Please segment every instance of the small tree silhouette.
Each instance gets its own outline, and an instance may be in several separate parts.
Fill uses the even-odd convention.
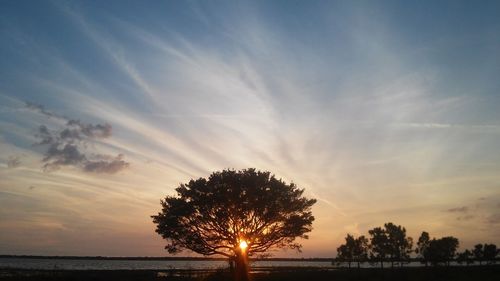
[[[411,237],[406,237],[406,229],[400,225],[396,225],[392,223],[386,223],[385,226],[385,231],[388,237],[388,251],[391,262],[391,266],[393,267],[395,261],[399,261],[401,264],[408,261],[410,253],[412,252],[413,240]]]
[[[168,243],[165,248],[171,253],[176,253],[184,248],[203,255],[221,255],[227,257],[236,264],[236,279],[248,280],[248,257],[257,253],[263,253],[273,248],[290,248],[300,250],[301,245],[295,241],[297,237],[308,239],[306,234],[312,230],[312,223],[314,219],[311,209],[316,200],[303,197],[304,190],[299,188],[293,183],[287,184],[268,172],[263,172],[252,169],[240,170],[242,171],[226,170],[212,173],[208,179],[200,178],[181,185],[176,189],[177,196],[168,196],[161,201],[162,211],[152,217],[154,222],[157,226],[156,230]]]
[[[352,262],[357,262],[358,268],[360,267],[360,263],[364,262],[368,256],[368,240],[365,236],[361,236],[356,238],[348,233],[345,239],[346,243],[337,248],[337,260],[343,262],[347,262],[350,269]]]
[[[496,245],[494,244],[484,244],[483,250],[483,254],[484,260],[491,264],[496,262],[496,258],[499,252]]]
[[[443,263],[449,266],[450,261],[455,257],[456,251],[459,245],[459,242],[457,238],[450,236],[445,237],[438,239],[432,239],[429,243],[428,248],[424,251],[424,255],[425,259],[430,261],[434,265],[438,265],[439,263]]]
[[[418,256],[421,260],[421,262],[425,264],[426,267],[428,263],[428,261],[425,256],[425,252],[426,252],[429,246],[430,241],[430,237],[428,232],[423,231],[418,240],[416,250],[415,248],[415,252],[419,255]]]
[[[364,262],[368,259],[369,243],[368,239],[364,236],[362,235],[355,240],[354,257],[354,258],[357,263],[358,268],[360,268],[360,263]]]
[[[336,260],[339,262],[346,262],[348,263],[348,267],[351,268],[351,263],[353,260],[353,252],[351,248],[352,246],[352,242],[350,241],[354,241],[354,238],[348,234],[346,238],[346,244],[344,244],[340,245],[337,249],[337,256]]]
[[[389,222],[389,223],[384,224],[384,228],[378,227],[368,231],[371,237],[371,257],[376,261],[380,261],[381,266],[383,269],[383,261],[388,258],[391,262],[391,266],[393,267],[396,260],[401,262],[409,260],[409,255],[412,251],[413,242],[412,238],[406,236],[406,229],[403,227]]]
[[[369,235],[371,236],[370,241],[371,252],[370,253],[370,259],[376,262],[380,262],[381,268],[383,268],[383,263],[387,256],[389,252],[388,238],[385,232],[385,230],[380,227],[377,227],[369,231]]]
[[[484,258],[484,255],[483,244],[476,244],[473,249],[472,252],[474,256],[475,260],[479,261],[480,265],[481,265]]]
[[[466,250],[462,252],[457,254],[457,262],[460,264],[465,263],[467,266],[473,263],[472,257],[473,255],[471,251],[467,249]]]

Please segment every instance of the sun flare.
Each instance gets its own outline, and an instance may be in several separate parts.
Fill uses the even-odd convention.
[[[239,245],[239,247],[243,250],[245,250],[248,246],[247,242],[245,241],[241,241]]]

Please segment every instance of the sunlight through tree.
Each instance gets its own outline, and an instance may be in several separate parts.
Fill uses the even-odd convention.
[[[248,280],[248,257],[258,253],[263,254],[274,248],[290,248],[300,250],[301,245],[296,242],[296,238],[309,238],[306,234],[312,230],[312,223],[314,219],[311,209],[316,200],[303,197],[304,190],[298,188],[294,183],[288,184],[267,172],[256,171],[254,168],[239,171],[227,170],[213,173],[208,179],[200,178],[181,185],[176,189],[178,196],[168,196],[161,201],[162,211],[152,217],[154,222],[157,226],[156,230],[168,243],[165,248],[171,253],[175,253],[185,249],[204,255],[221,255],[229,258],[231,262],[235,262],[237,280]]]

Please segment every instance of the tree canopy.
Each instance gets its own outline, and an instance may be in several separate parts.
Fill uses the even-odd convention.
[[[471,251],[467,249],[457,254],[457,258],[456,259],[457,263],[461,264],[464,263],[467,265],[472,264],[473,262],[472,257],[473,255]]]
[[[203,178],[191,180],[186,184],[181,184],[176,190],[176,196],[168,196],[161,201],[162,211],[152,217],[154,222],[157,226],[155,231],[168,241],[165,248],[172,254],[185,249],[204,255],[212,255],[217,254],[228,257],[233,257],[241,252],[239,245],[243,240],[246,244],[245,252],[249,255],[266,252],[270,249],[285,247],[300,250],[301,246],[295,238],[308,238],[307,233],[311,231],[314,218],[310,209],[317,200],[305,198],[303,194],[304,190],[298,188],[294,183],[288,184],[266,171],[262,172],[251,168],[239,171],[225,170],[212,173],[207,179]]]
[[[417,245],[415,251],[418,255],[421,260],[427,265],[427,261],[425,258],[425,254],[429,246],[430,240],[430,236],[428,232],[424,231],[423,231],[420,236],[417,242]]]
[[[484,255],[483,244],[476,244],[474,247],[474,249],[472,251],[474,258],[481,264],[484,258]]]
[[[388,258],[392,264],[396,261],[400,261],[408,259],[412,250],[413,242],[412,238],[406,236],[406,229],[403,227],[389,222],[389,223],[384,224],[384,228],[379,227],[369,230],[371,246],[371,259],[380,261],[381,267],[383,267],[383,261]]]
[[[490,263],[494,263],[496,259],[497,256],[500,252],[495,244],[489,244],[485,243],[487,244],[475,244],[474,249],[473,248],[472,253],[476,260],[477,260],[481,265],[482,261],[486,261]]]
[[[413,240],[411,237],[407,237],[406,232],[406,228],[400,225],[396,225],[392,223],[386,223],[385,226],[385,231],[388,237],[389,244],[388,245],[388,251],[391,262],[395,261],[399,261],[408,260],[412,251],[413,244]]]
[[[454,259],[457,250],[459,245],[459,242],[457,238],[450,236],[446,236],[448,237],[443,237],[439,239],[435,239],[430,240],[429,245],[424,254],[425,259],[429,261],[433,264],[443,263],[447,264]]]
[[[483,256],[485,260],[491,263],[494,263],[497,256],[500,252],[495,244],[484,244],[483,251]]]
[[[337,248],[337,261],[348,262],[349,268],[352,262],[357,262],[359,267],[361,262],[367,261],[368,255],[368,240],[365,236],[361,236],[357,238],[349,234],[345,237],[346,242]]]

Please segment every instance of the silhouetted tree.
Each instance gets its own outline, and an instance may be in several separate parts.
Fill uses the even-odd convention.
[[[379,260],[383,269],[383,261],[388,258],[391,262],[391,266],[394,266],[394,261],[407,261],[412,250],[413,242],[412,238],[406,236],[406,229],[402,226],[391,223],[385,223],[384,228],[378,227],[368,231],[371,236],[371,257],[375,260]]]
[[[467,249],[465,251],[457,254],[457,262],[460,264],[464,263],[467,265],[469,265],[473,263],[472,257],[473,255],[471,251]]]
[[[348,263],[348,267],[351,268],[351,263],[353,259],[352,252],[352,251],[349,247],[347,240],[349,239],[349,234],[347,239],[346,237],[346,244],[344,244],[340,245],[337,249],[337,256],[336,260],[339,262],[346,262]]]
[[[273,248],[281,248],[285,247],[300,250],[301,245],[296,242],[296,237],[308,239],[306,234],[312,230],[312,223],[314,219],[311,209],[316,200],[303,197],[304,190],[298,188],[294,183],[288,184],[267,172],[256,171],[254,168],[239,171],[227,170],[212,173],[208,179],[200,178],[181,185],[176,189],[177,196],[168,196],[161,201],[162,211],[152,217],[154,222],[157,226],[156,230],[168,243],[165,248],[171,253],[176,253],[184,248],[203,255],[221,255],[235,261],[237,279],[248,279],[248,256],[258,253],[263,253]]]
[[[450,237],[445,237],[438,239],[433,239],[429,242],[429,246],[424,252],[425,259],[430,261],[434,265],[438,265],[439,263],[443,263],[449,266],[449,262],[455,257],[456,251],[459,245],[459,242],[457,238],[449,236]]]
[[[365,236],[361,236],[357,238],[349,234],[345,237],[346,242],[337,248],[337,260],[343,262],[347,262],[350,269],[352,262],[357,262],[358,268],[360,267],[360,263],[364,262],[368,256],[368,240]]]
[[[385,223],[385,231],[388,238],[388,252],[392,267],[394,266],[394,262],[398,261],[402,263],[409,260],[409,256],[412,251],[413,241],[411,237],[406,237],[406,229],[400,225],[396,225],[392,223]]]
[[[363,235],[359,237],[358,237],[355,242],[354,255],[354,259],[357,263],[358,268],[360,268],[360,264],[366,261],[368,258],[369,242],[367,238]]]
[[[473,249],[472,252],[476,261],[478,261],[480,264],[481,266],[484,256],[483,244],[476,244]]]
[[[496,262],[496,258],[499,252],[496,245],[494,244],[484,244],[483,250],[483,254],[484,260],[488,262],[489,263],[494,263]]]
[[[353,260],[355,243],[355,239],[352,235],[348,234],[347,235],[345,239],[345,244],[340,245],[337,249],[337,260],[341,262],[347,262],[349,268],[351,267],[351,263]]]
[[[415,248],[415,252],[419,255],[418,256],[421,260],[422,263],[425,263],[425,266],[427,266],[428,261],[425,256],[425,253],[429,247],[430,239],[429,233],[424,231],[425,232],[422,232],[418,240],[416,250]]]
[[[451,236],[447,236],[440,239],[442,244],[443,244],[443,250],[445,259],[448,266],[449,266],[450,261],[454,259],[457,250],[459,246],[459,240],[456,238]]]
[[[370,246],[371,250],[370,255],[370,259],[376,262],[380,262],[381,268],[383,268],[383,263],[387,256],[389,251],[388,238],[384,229],[380,227],[377,227],[369,231],[369,235],[371,236],[370,241]]]

